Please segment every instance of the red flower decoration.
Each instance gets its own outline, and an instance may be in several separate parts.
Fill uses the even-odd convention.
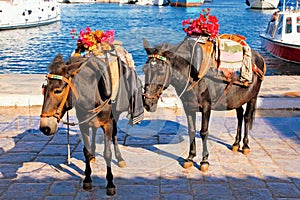
[[[214,39],[218,34],[219,30],[219,26],[217,17],[210,14],[210,9],[208,8],[202,10],[203,14],[200,14],[198,18],[191,20],[189,17],[187,20],[183,20],[182,22],[182,26],[184,26],[188,25],[188,27],[183,29],[187,34],[188,36],[197,35],[197,36],[204,35],[209,36],[210,39]]]
[[[98,30],[92,31],[89,27],[85,27],[87,28],[81,30],[79,34],[80,35],[76,34],[76,30],[74,29],[71,30],[70,33],[72,36],[73,39],[76,36],[78,36],[77,42],[78,44],[78,46],[83,46],[86,50],[91,51],[97,48],[97,44],[99,43],[101,44],[105,43],[112,44],[114,41],[114,35],[115,31],[113,30],[108,30],[104,32],[103,30]]]

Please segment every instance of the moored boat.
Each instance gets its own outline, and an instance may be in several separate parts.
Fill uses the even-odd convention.
[[[171,6],[182,7],[197,7],[203,4],[204,2],[204,0],[171,0],[170,3]]]
[[[276,9],[278,7],[279,1],[280,0],[246,0],[246,4],[249,6],[251,7],[249,8],[256,9]]]
[[[0,30],[14,29],[19,28],[24,28],[37,26],[49,24],[60,20],[60,9],[59,5],[56,1],[48,0],[7,0],[0,0]]]
[[[282,11],[275,12],[272,17],[265,32],[260,35],[262,43],[262,47],[268,52],[274,56],[283,60],[300,64],[300,12],[297,1],[296,9],[290,8],[285,9],[285,6]]]
[[[169,5],[170,1],[168,0],[155,0],[153,1],[154,5],[159,6],[164,6]]]

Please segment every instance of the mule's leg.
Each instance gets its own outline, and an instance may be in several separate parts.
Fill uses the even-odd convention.
[[[192,167],[193,165],[193,159],[196,155],[196,143],[195,139],[196,133],[195,123],[196,117],[196,112],[187,112],[188,131],[189,135],[190,148],[189,149],[189,155],[187,159],[185,159],[183,167],[186,168]]]
[[[237,152],[239,150],[241,138],[241,133],[243,120],[243,116],[244,110],[242,106],[238,108],[237,107],[236,111],[238,122],[237,129],[237,133],[236,135],[234,144],[232,146],[232,151]]]
[[[96,136],[97,128],[93,127],[92,130],[92,135],[91,146],[91,150],[92,158],[90,160],[91,162],[95,162],[96,158],[95,159],[96,153],[95,154],[96,150]]]
[[[107,195],[114,195],[116,192],[115,186],[113,183],[113,176],[111,168],[112,153],[111,149],[111,145],[113,126],[113,121],[112,123],[108,123],[103,126],[104,134],[104,158],[106,162],[107,168],[107,175],[106,173],[107,185],[106,187],[107,191]]]
[[[208,138],[208,133],[209,122],[210,118],[211,110],[210,106],[203,106],[202,113],[202,121],[200,133],[202,140],[203,147],[202,156],[202,160],[200,163],[200,170],[204,172],[208,170],[209,164],[208,159],[209,155],[207,142]]]
[[[92,160],[95,158],[94,154],[92,152],[90,140],[89,129],[90,128],[86,125],[81,125],[80,128],[82,134],[82,138],[83,140],[84,146],[89,153],[90,153],[89,155],[89,159]]]
[[[84,190],[88,190],[92,189],[92,185],[91,174],[92,170],[91,172],[90,161],[90,157],[92,156],[90,152],[88,151],[86,147],[85,148],[84,146],[83,151],[85,158],[85,162],[86,166],[85,171],[85,178],[83,182],[83,188]]]
[[[115,156],[118,162],[118,166],[121,167],[121,168],[126,166],[126,162],[125,161],[122,157],[121,152],[119,148],[117,137],[117,125],[115,120],[113,120],[113,126],[112,139],[114,146]]]
[[[84,146],[83,151],[85,158],[85,162],[86,166],[85,171],[85,178],[83,182],[83,189],[88,190],[92,189],[91,171],[90,162],[90,161],[93,156],[90,152],[91,152],[90,146],[89,135],[89,126],[85,124],[81,124],[83,125],[80,125],[80,132],[81,130]]]
[[[253,121],[254,120],[254,116],[256,107],[256,103],[257,97],[255,97],[251,99],[247,104],[246,110],[244,116],[245,125],[244,130],[243,147],[242,146],[243,154],[249,154],[250,150],[250,148],[248,144],[249,142],[248,135],[248,131],[251,130]]]

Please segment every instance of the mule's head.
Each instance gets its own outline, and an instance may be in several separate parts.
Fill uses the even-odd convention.
[[[148,59],[146,63],[143,68],[143,71],[145,75],[144,98],[144,106],[147,111],[151,112],[155,112],[157,108],[158,99],[159,99],[163,91],[169,86],[171,79],[171,64],[166,52],[162,49],[163,45],[159,47],[154,48],[150,48],[150,46],[147,40],[143,39],[145,49],[148,55]]]
[[[58,123],[63,116],[67,110],[72,108],[72,92],[77,93],[75,90],[71,80],[72,76],[70,73],[69,68],[64,62],[61,54],[58,54],[51,64],[48,69],[50,73],[46,76],[47,80],[47,84],[43,85],[43,89],[44,99],[41,114],[40,127],[40,131],[47,135],[53,135],[57,131],[57,127]]]

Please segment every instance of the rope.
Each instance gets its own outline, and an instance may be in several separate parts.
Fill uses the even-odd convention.
[[[193,46],[192,53],[189,65],[187,66],[189,67],[188,78],[185,86],[183,90],[179,96],[180,99],[183,94],[187,89],[189,84],[189,80],[191,75],[190,76],[191,70],[191,65],[194,54],[194,50],[197,44],[200,40],[201,39],[202,39],[200,35],[195,42]]]
[[[62,123],[65,124],[72,126],[79,125],[85,123],[89,121],[98,115],[102,110],[108,103],[110,101],[110,97],[109,99],[107,99],[104,103],[92,110],[89,111],[94,112],[96,113],[94,114],[83,121],[74,123],[75,122],[71,122],[71,124],[67,118],[67,121],[61,120]]]

